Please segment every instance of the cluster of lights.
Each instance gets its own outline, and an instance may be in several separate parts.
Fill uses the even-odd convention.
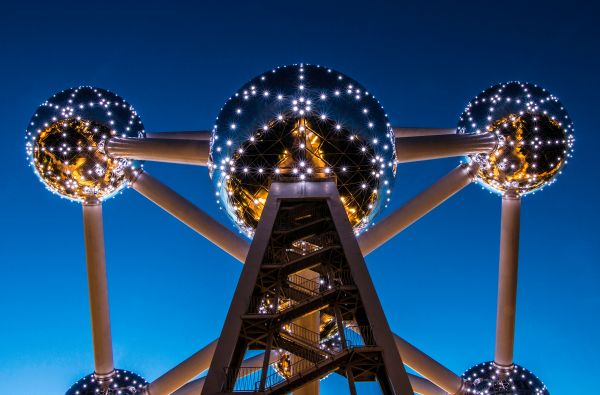
[[[558,99],[544,89],[532,84],[517,82],[511,82],[494,86],[484,91],[470,102],[461,116],[458,126],[458,133],[494,133],[498,139],[498,145],[491,153],[471,155],[470,160],[479,164],[477,178],[484,185],[500,193],[510,192],[522,195],[541,188],[554,181],[572,153],[574,141],[573,125],[566,111]]]
[[[471,386],[471,393],[479,395],[549,395],[549,392],[544,384],[532,373],[526,369],[518,365],[513,365],[509,367],[500,367],[493,362],[486,362],[469,368],[462,376],[465,381]]]
[[[87,87],[79,87],[65,90],[52,96],[37,109],[26,130],[26,152],[30,164],[49,190],[62,196],[76,201],[84,201],[88,199],[105,199],[119,192],[127,183],[127,171],[137,172],[138,163],[124,159],[109,158],[105,150],[106,141],[112,137],[144,137],[145,133],[141,120],[131,105],[114,93],[99,88]]]
[[[257,77],[246,84],[228,100],[221,110],[213,129],[209,167],[210,174],[215,184],[217,202],[245,234],[251,237],[261,215],[268,193],[270,181],[277,180],[307,181],[335,176],[342,201],[352,225],[357,233],[366,228],[381,208],[389,202],[395,174],[395,156],[394,135],[386,115],[378,101],[357,82],[333,70],[318,66],[301,64],[277,68]]]
[[[140,376],[130,371],[116,369],[111,375],[105,378],[99,377],[95,374],[91,374],[77,381],[66,393],[66,395],[131,395],[142,394],[145,386],[148,384],[146,380]]]
[[[322,340],[320,344],[321,349],[331,353],[337,353],[342,352],[343,348],[341,337],[339,333],[335,332],[336,333]]]
[[[271,366],[276,373],[284,379],[288,379],[293,376],[292,367],[292,354],[286,351],[279,349],[280,358],[278,360],[271,364]]]

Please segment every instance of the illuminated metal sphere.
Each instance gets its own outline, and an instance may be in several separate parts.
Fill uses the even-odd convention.
[[[220,112],[213,130],[209,165],[211,176],[215,185],[217,201],[245,234],[251,236],[258,222],[265,203],[271,180],[302,181],[320,179],[335,176],[340,195],[351,223],[357,233],[369,225],[374,216],[389,200],[395,174],[395,158],[394,135],[384,110],[372,94],[354,80],[334,70],[312,65],[291,65],[269,71],[245,84],[226,102]]]
[[[125,171],[128,167],[133,169],[140,164],[124,159],[115,159],[107,156],[105,149],[106,140],[113,136],[126,137],[144,137],[145,133],[141,120],[131,105],[114,93],[99,88],[87,87],[80,87],[65,90],[52,96],[37,109],[26,130],[26,150],[28,158],[36,173],[49,190],[67,198],[77,201],[83,201],[90,198],[103,199],[112,196],[125,186],[127,180]]]
[[[489,88],[474,98],[468,105],[461,116],[458,126],[458,133],[495,133],[499,139],[498,147],[489,154],[470,155],[470,159],[480,165],[477,176],[482,184],[500,193],[511,192],[520,195],[526,194],[553,182],[571,155],[574,139],[572,122],[563,106],[556,97],[536,85],[518,82],[510,82],[497,85]]]
[[[143,389],[147,382],[144,378],[130,371],[115,369],[114,373],[111,377],[102,379],[97,377],[95,374],[91,374],[81,379],[71,386],[65,395],[129,395],[142,394]]]
[[[549,392],[545,385],[532,373],[526,369],[518,365],[514,365],[508,368],[500,368],[492,362],[487,362],[474,366],[467,370],[462,376],[465,381],[473,386],[475,394],[482,395],[549,395]]]

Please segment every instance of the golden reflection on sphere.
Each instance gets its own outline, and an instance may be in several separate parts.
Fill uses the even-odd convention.
[[[128,160],[111,158],[105,152],[106,141],[112,136],[127,137],[143,137],[144,133],[141,121],[131,106],[115,94],[98,88],[81,87],[63,91],[55,95],[40,106],[34,115],[26,132],[26,150],[31,163],[36,173],[49,190],[69,199],[79,201],[94,199],[105,199],[115,194],[127,184],[126,172],[131,169],[134,173],[139,164]]]
[[[95,122],[83,120],[67,119],[52,123],[39,134],[34,151],[34,163],[37,171],[49,187],[60,194],[76,200],[82,200],[91,196],[101,199],[117,191],[126,181],[125,169],[128,165],[128,161],[124,159],[113,159],[107,156],[101,148],[105,140],[102,136],[110,136],[110,129],[103,125]]]
[[[471,101],[461,116],[458,126],[458,133],[494,133],[498,138],[498,144],[495,150],[488,154],[472,154],[469,159],[479,165],[477,176],[480,183],[497,192],[523,195],[536,190],[555,181],[556,177],[571,156],[574,140],[572,123],[566,111],[557,98],[538,86],[519,82],[512,82],[494,86],[486,90]]]
[[[280,180],[299,182],[329,178],[335,179],[346,213],[356,233],[368,227],[377,213],[389,202],[395,174],[395,151],[393,130],[381,105],[365,88],[350,78],[334,70],[312,65],[292,65],[271,70],[255,78],[240,88],[224,105],[216,121],[211,142],[209,169],[215,186],[216,200],[242,232],[251,237],[259,220],[268,195],[270,182]]]

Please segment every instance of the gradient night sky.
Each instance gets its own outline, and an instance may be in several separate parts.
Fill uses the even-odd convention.
[[[453,127],[468,100],[490,85],[509,80],[526,80],[542,85],[561,99],[576,124],[575,156],[555,185],[523,200],[515,359],[543,379],[553,395],[592,393],[597,377],[600,315],[597,176],[592,173],[597,154],[600,75],[598,7],[576,2],[518,1],[391,4],[374,1],[325,5],[323,1],[183,4],[128,2],[26,3],[4,4],[0,18],[0,104],[4,143],[0,145],[3,169],[0,265],[0,394],[62,395],[72,383],[93,370],[93,364],[80,206],[47,192],[26,165],[23,132],[37,106],[56,91],[85,83],[112,90],[134,104],[148,131],[209,129],[223,102],[245,81],[274,66],[297,62],[325,64],[358,80],[378,97],[397,126]],[[152,380],[220,335],[220,331],[242,266],[131,189],[105,203],[105,227],[115,360],[118,367],[133,370]],[[500,208],[500,198],[473,184],[367,258],[367,263],[392,329],[458,373],[493,356]],[[227,219],[217,210],[206,168],[149,163],[145,169],[229,225]],[[399,166],[391,210],[456,166],[459,158]],[[347,387],[337,378],[325,381],[322,394],[347,393]]]

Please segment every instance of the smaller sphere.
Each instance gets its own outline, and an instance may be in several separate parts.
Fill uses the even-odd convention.
[[[549,395],[549,392],[545,385],[532,373],[526,369],[516,364],[509,367],[500,367],[493,362],[486,362],[474,366],[467,370],[461,377],[472,386],[471,393],[482,395]]]
[[[147,382],[144,378],[130,371],[115,369],[114,373],[110,377],[104,378],[97,377],[95,373],[89,375],[79,380],[67,391],[65,395],[132,395],[141,394],[143,389]]]
[[[497,85],[487,89],[472,100],[462,114],[458,126],[458,133],[468,134],[485,133],[494,133],[498,139],[498,145],[495,150],[488,154],[473,154],[468,157],[479,166],[477,177],[480,183],[500,193],[510,192],[520,195],[526,194],[553,182],[571,155],[574,141],[573,125],[566,111],[557,98],[538,86],[528,83],[510,82]]]
[[[145,137],[144,128],[138,115],[128,103],[118,96],[103,89],[88,87],[80,87],[63,91],[51,97],[40,106],[32,118],[26,131],[26,149],[29,160],[36,173],[49,190],[67,198],[77,201],[84,201],[88,199],[105,199],[115,194],[127,184],[126,170],[135,168],[140,164],[121,158],[110,158],[105,151],[106,141],[113,136],[126,137]]]

